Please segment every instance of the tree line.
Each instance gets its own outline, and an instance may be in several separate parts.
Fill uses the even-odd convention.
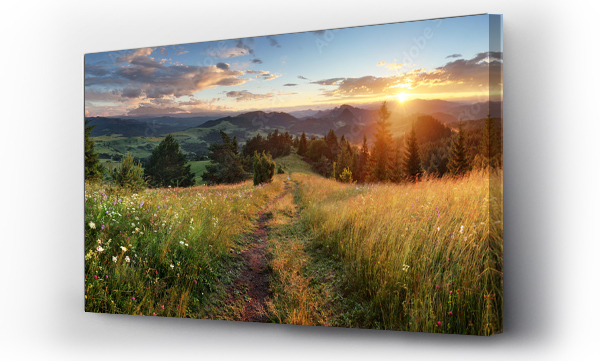
[[[445,175],[460,176],[475,168],[502,168],[502,131],[498,121],[488,116],[481,130],[478,126],[466,129],[461,123],[455,132],[431,116],[421,116],[413,123],[410,133],[394,138],[391,131],[390,113],[384,101],[379,110],[373,142],[370,147],[365,134],[361,145],[352,144],[343,134],[339,139],[333,128],[321,138],[313,136],[309,139],[304,132],[299,137],[275,130],[264,136],[260,133],[250,138],[240,148],[237,138],[219,130],[221,142],[214,142],[209,147],[208,159],[212,162],[201,176],[209,184],[232,184],[251,179],[257,184],[269,182],[275,172],[276,165],[273,159],[289,155],[294,149],[318,174],[344,182],[416,182],[424,176],[440,177]],[[110,178],[117,183],[137,188],[146,186],[157,187],[177,186],[182,187],[195,185],[194,176],[178,143],[170,133],[152,152],[150,159],[144,167],[130,155],[123,156],[121,166],[108,172]],[[99,179],[105,172],[93,148],[94,144],[89,135],[91,128],[86,119],[85,142],[85,179]],[[281,164],[276,172],[284,173]]]

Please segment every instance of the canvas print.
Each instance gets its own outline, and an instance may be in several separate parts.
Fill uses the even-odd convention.
[[[503,164],[502,15],[477,15],[93,53],[84,55],[85,100],[84,290],[85,312],[161,317],[171,317],[490,336],[503,332]]]

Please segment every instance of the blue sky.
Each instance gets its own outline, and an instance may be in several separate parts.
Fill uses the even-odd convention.
[[[269,36],[88,54],[85,58],[85,77],[86,115],[152,115],[180,113],[196,114],[254,110],[279,110],[317,109],[333,105],[370,103],[383,100],[438,99],[469,101],[481,100],[482,94],[489,94],[489,72],[501,67],[501,52],[489,52],[489,15],[473,16]]]

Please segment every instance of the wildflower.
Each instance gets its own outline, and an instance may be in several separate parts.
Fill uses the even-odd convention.
[[[436,285],[435,288],[438,289],[439,289],[439,285]]]
[[[132,301],[135,301],[135,297],[132,297]]]
[[[130,261],[130,260],[129,256],[127,256],[126,255],[125,260],[128,264]]]
[[[153,312],[153,316],[156,316],[156,313]]]
[[[89,224],[88,224],[90,229],[96,229],[96,226],[94,222],[89,222]]]
[[[127,248],[123,246],[120,247],[123,252],[126,252],[127,250]]]
[[[451,295],[453,291],[451,290],[449,292]]]
[[[105,225],[102,225],[101,228],[103,231],[105,227]]]
[[[197,284],[197,280],[192,281],[195,283],[193,284]]]
[[[169,265],[171,266],[169,267],[174,268],[174,265],[172,264]]]
[[[101,244],[102,243],[100,239],[98,239],[97,242],[99,244]]]
[[[107,275],[104,277],[107,279],[110,277]]]
[[[97,275],[94,275],[94,279],[97,279]]]
[[[462,224],[460,228],[460,232],[462,235],[464,228],[464,227]]]
[[[166,309],[165,308],[164,305],[161,306],[162,310]]]
[[[437,324],[438,327],[441,327],[442,324],[441,321],[438,321]]]
[[[407,270],[411,267],[409,265],[403,264],[402,268],[404,272],[409,271]]]
[[[140,316],[143,316],[143,313],[141,311]]]
[[[131,226],[134,227],[135,227],[135,223],[131,223]]]
[[[105,250],[100,246],[98,246],[97,249],[97,251],[101,253],[102,252]]]
[[[186,245],[184,246],[189,247],[189,244],[187,243],[184,244]]]
[[[178,242],[182,245],[186,244],[182,241]]]
[[[454,314],[450,311],[449,313],[448,311],[448,316],[452,317],[453,315]]]

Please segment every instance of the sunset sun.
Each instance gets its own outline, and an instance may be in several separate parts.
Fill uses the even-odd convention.
[[[398,93],[397,98],[400,103],[404,103],[402,102],[406,101],[407,97],[406,93],[405,94],[404,92],[399,94]]]

